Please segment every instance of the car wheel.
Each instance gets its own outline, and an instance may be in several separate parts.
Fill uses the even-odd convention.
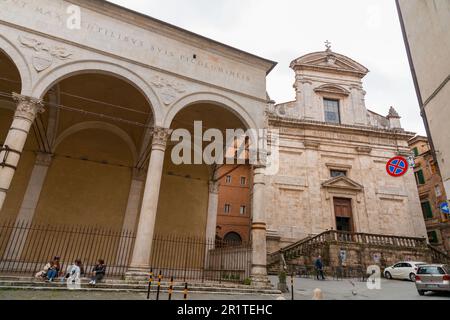
[[[390,272],[386,272],[385,274],[385,278],[391,280],[392,278],[392,276]]]
[[[409,276],[409,278],[412,282],[416,282],[416,275],[413,273],[412,272]]]
[[[421,290],[418,290],[418,294],[421,296],[424,296],[425,295],[425,291]]]

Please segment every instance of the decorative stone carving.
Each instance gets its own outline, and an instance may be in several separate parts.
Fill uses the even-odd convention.
[[[304,143],[305,148],[307,149],[318,150],[320,146],[320,143],[315,141],[307,140],[305,140]]]
[[[133,174],[132,176],[133,180],[141,181],[145,181],[147,174],[145,170],[144,169],[140,169],[134,168],[133,170]]]
[[[155,76],[151,82],[158,90],[158,92],[164,104],[167,106],[173,103],[177,99],[179,95],[186,92],[186,88],[185,85],[177,82],[168,80],[159,76]]]
[[[58,46],[50,46],[44,43],[39,40],[25,36],[19,36],[18,40],[23,46],[34,50],[35,52],[32,58],[32,63],[34,67],[37,72],[41,72],[45,70],[50,67],[53,63],[55,58],[62,60],[68,59],[73,55],[66,48]]]
[[[38,113],[44,113],[44,104],[42,100],[26,96],[21,95],[13,92],[13,99],[17,102],[17,106],[15,114],[16,117],[20,117],[28,119],[33,121]]]
[[[395,118],[399,119],[401,118],[396,110],[391,106],[389,112],[388,116],[387,117],[388,119]]]
[[[52,154],[39,152],[36,157],[36,165],[49,167],[51,165],[52,159]]]
[[[219,192],[219,182],[217,181],[210,181],[209,184],[209,193],[214,194],[218,194]]]
[[[173,130],[165,128],[157,127],[155,127],[153,131],[153,140],[152,145],[155,146],[159,146],[165,148],[166,148],[168,140],[173,131]]]
[[[355,148],[358,153],[363,154],[370,154],[372,151],[372,147],[364,146],[359,146]]]

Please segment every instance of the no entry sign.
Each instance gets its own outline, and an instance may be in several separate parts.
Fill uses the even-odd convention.
[[[403,157],[398,156],[400,157],[395,157],[389,160],[386,167],[387,173],[391,176],[396,177],[400,177],[407,173],[409,166],[408,161]]]

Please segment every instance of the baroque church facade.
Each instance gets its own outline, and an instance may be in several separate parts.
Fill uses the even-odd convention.
[[[279,174],[267,177],[266,198],[269,248],[274,251],[290,243],[331,230],[361,233],[416,237],[426,237],[426,231],[412,170],[400,178],[391,177],[386,170],[386,165],[390,158],[397,156],[410,156],[408,142],[415,134],[402,129],[399,115],[392,106],[386,117],[366,109],[365,94],[362,81],[370,70],[342,54],[334,53],[328,45],[326,51],[308,54],[293,61],[290,66],[295,71],[296,101],[279,104],[269,104],[268,120],[271,130],[279,130]]]

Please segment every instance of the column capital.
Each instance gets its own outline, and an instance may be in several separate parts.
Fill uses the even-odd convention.
[[[133,180],[141,181],[145,181],[147,174],[145,170],[143,169],[133,168],[133,172],[132,177]]]
[[[36,165],[49,167],[51,164],[53,155],[51,154],[46,153],[38,152],[36,158]]]
[[[27,96],[21,95],[13,92],[12,96],[17,105],[15,116],[25,118],[33,121],[38,113],[44,113],[44,104],[43,100]]]
[[[212,194],[219,194],[219,181],[210,181],[209,184],[209,192]]]
[[[158,127],[154,127],[153,132],[153,136],[152,147],[155,148],[160,148],[165,150],[167,146],[167,142],[169,138],[173,131],[174,130],[166,128]]]

